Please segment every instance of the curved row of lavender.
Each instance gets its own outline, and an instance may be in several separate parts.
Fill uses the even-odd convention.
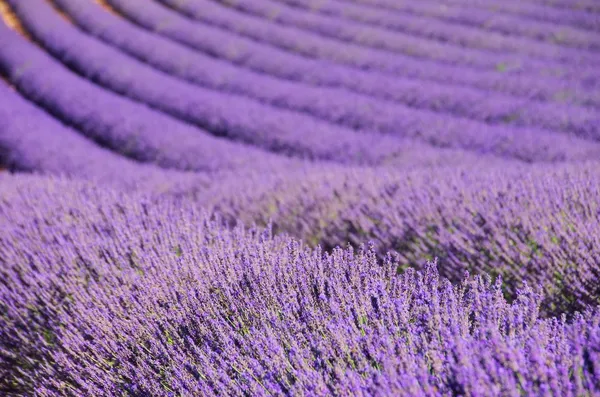
[[[150,164],[141,164],[124,158],[89,141],[73,130],[66,127],[38,108],[24,99],[12,88],[0,80],[0,157],[3,166],[11,170],[50,174],[89,180],[104,185],[112,185],[127,190],[136,189],[171,195],[189,195],[193,197],[197,191],[206,189],[211,180],[210,175],[169,171]],[[215,163],[214,159],[204,159],[208,163]]]
[[[306,112],[311,115],[353,128],[373,129],[383,132],[406,131],[407,136],[413,127],[418,124],[421,130],[427,130],[439,140],[444,132],[434,128],[433,121],[441,117],[431,111],[450,113],[454,116],[463,116],[488,123],[536,127],[567,132],[586,137],[594,137],[600,128],[600,119],[597,110],[561,104],[533,102],[499,95],[492,96],[480,91],[410,80],[397,80],[394,89],[409,108],[338,90],[320,87],[316,88],[275,78],[243,69],[195,51],[134,26],[117,17],[102,11],[95,4],[71,0],[57,0],[56,4],[81,28],[135,57],[165,72],[203,86],[248,96],[275,106]],[[459,130],[479,130],[481,124],[457,124]],[[456,133],[448,141],[462,141]],[[414,107],[423,108],[428,111],[416,111]],[[443,124],[449,129],[447,118]]]
[[[462,25],[413,13],[392,13],[363,4],[354,4],[340,0],[331,0],[312,5],[303,0],[281,0],[269,2],[272,11],[270,15],[274,21],[291,21],[308,26],[324,21],[323,15],[330,16],[325,20],[335,26],[340,25],[338,19],[360,22],[364,28],[371,26],[382,32],[392,32],[396,31],[464,46],[496,51],[508,51],[527,54],[541,58],[564,58],[564,54],[570,53],[570,48],[578,48],[584,50],[600,50],[599,34],[562,26],[558,32],[555,26],[549,26],[533,21],[521,22],[509,20],[506,16],[482,19],[486,24],[471,26],[467,24]],[[297,12],[293,15],[289,10],[290,6],[307,12]],[[483,32],[477,26],[488,29]],[[440,7],[440,16],[444,15]]]
[[[600,32],[600,23],[596,13],[573,9],[567,10],[558,10],[551,7],[537,6],[518,0],[496,1],[490,2],[486,0],[481,0],[464,2],[463,0],[450,0],[443,8],[436,0],[427,0],[419,2],[399,2],[392,0],[342,0],[354,3],[364,3],[388,10],[415,12],[419,14],[423,13],[446,19],[458,18],[459,21],[481,20],[483,15],[501,18],[506,15],[517,23],[551,22],[554,27],[574,27],[596,33]]]
[[[518,158],[528,161],[560,159],[590,158],[597,156],[597,145],[566,137],[557,137],[544,131],[501,127],[492,127],[447,116],[443,117],[431,111],[424,112],[338,90],[308,87],[275,79],[241,70],[205,57],[198,57],[191,51],[131,26],[105,13],[106,21],[98,17],[103,15],[96,5],[68,0],[61,0],[57,2],[85,28],[166,72],[214,89],[244,94],[272,105],[304,111],[309,115],[326,119],[346,126],[396,134],[402,130],[401,136],[420,139],[438,146],[462,148]],[[595,135],[595,130],[600,124],[596,112],[579,108],[545,106],[540,103],[536,117],[533,109],[525,116],[533,124],[553,124],[568,128],[568,132],[588,138]],[[487,117],[506,117],[507,112],[519,105],[514,102],[507,108],[497,105],[500,114],[492,116],[489,111]],[[390,148],[392,141],[378,138],[382,147]],[[565,122],[561,114],[571,115],[570,120]],[[447,89],[446,98],[456,95]],[[540,123],[535,123],[537,117]]]
[[[213,137],[208,133],[183,123],[108,91],[99,88],[87,80],[72,74],[68,69],[58,66],[51,58],[4,25],[0,23],[0,35],[2,42],[0,53],[0,67],[7,80],[24,95],[47,109],[52,114],[77,128],[93,139],[141,162],[154,162],[162,167],[199,171],[210,171],[228,169],[245,166],[275,158],[266,152]],[[85,99],[94,98],[93,102]]]
[[[306,57],[235,34],[208,24],[194,23],[173,10],[161,6],[157,3],[138,0],[105,0],[118,12],[141,26],[196,49],[247,67],[257,71],[307,83],[346,87],[363,92],[378,87],[377,91],[391,91],[396,77],[405,77],[473,87],[489,91],[505,93],[524,98],[554,101],[567,97],[575,103],[590,105],[600,108],[600,95],[597,91],[578,88],[569,82],[550,78],[532,79],[518,74],[508,77],[502,71],[486,72],[472,70],[466,74],[462,68],[419,60],[404,59],[402,63],[403,74],[394,76],[372,71],[363,71],[359,69],[328,62],[324,65],[322,61]],[[188,2],[180,6],[189,6]],[[201,9],[197,15],[202,16]]]
[[[483,54],[479,51],[469,51],[462,47],[451,46],[447,44],[417,39],[408,35],[400,42],[401,34],[396,34],[396,42],[387,41],[386,50],[367,47],[350,42],[330,39],[320,29],[318,35],[289,26],[278,25],[267,19],[257,18],[216,4],[211,0],[160,0],[193,18],[266,43],[298,53],[304,56],[326,59],[360,69],[375,70],[385,73],[404,75],[407,64],[418,62],[424,66],[439,63],[462,68],[465,72],[479,70],[483,72],[496,71],[500,64],[516,65],[511,71],[533,80],[540,76],[550,76],[555,75],[554,79],[566,79],[572,84],[577,86],[583,82],[598,80],[597,62],[597,56],[578,57],[580,63],[574,63],[567,65],[550,61],[541,62],[526,57],[507,54]],[[231,3],[243,5],[243,0],[238,0]],[[395,42],[394,53],[390,47]]]
[[[572,26],[533,19],[519,17],[518,15],[502,14],[493,9],[460,7],[456,5],[445,4],[445,7],[425,2],[416,2],[397,4],[396,12],[390,14],[388,9],[383,9],[372,3],[355,3],[351,1],[339,0],[341,7],[348,6],[352,8],[356,6],[365,14],[375,13],[379,15],[384,14],[389,15],[387,19],[424,18],[434,24],[439,21],[450,26],[455,26],[459,29],[467,28],[483,29],[485,35],[498,33],[502,36],[515,37],[522,37],[537,40],[542,43],[549,42],[579,48],[599,49],[600,43],[592,38],[599,36],[596,32],[582,29],[580,25]],[[318,4],[311,8],[318,11],[329,9],[329,4],[334,2],[329,1],[324,4]],[[295,5],[305,4],[294,0]],[[345,15],[356,14],[349,10]]]
[[[126,56],[118,51],[78,32],[62,20],[44,0],[35,0],[24,2],[9,0],[25,27],[47,49],[81,74],[118,93],[184,120],[210,130],[215,134],[259,146],[272,151],[310,158],[371,164],[396,155],[402,148],[403,142],[390,137],[351,131],[292,112],[273,109],[255,102],[220,92],[190,85]]]
[[[397,270],[399,264],[391,258],[379,262],[372,250],[336,250],[326,255],[286,236],[272,237],[268,230],[226,229],[199,210],[165,201],[157,203],[83,183],[0,176],[0,369],[0,390],[47,396],[82,395],[359,395],[549,395],[576,396],[600,392],[600,311],[590,311],[567,318],[542,319],[539,314],[540,295],[535,288],[523,287],[511,304],[502,295],[502,281],[465,275],[457,286],[440,277],[432,264],[421,272]],[[22,244],[11,244],[17,237]]]
[[[598,55],[592,52],[577,50],[566,47],[548,45],[544,46],[532,41],[528,42],[520,42],[520,47],[510,47],[509,52],[493,52],[479,51],[463,45],[455,45],[453,42],[423,39],[397,31],[393,34],[384,30],[365,26],[355,23],[317,15],[307,12],[299,12],[282,4],[276,4],[271,0],[208,0],[217,2],[227,7],[277,23],[284,26],[289,24],[323,36],[366,47],[428,59],[455,64],[478,69],[496,70],[502,65],[507,65],[511,71],[546,74],[581,78],[585,76],[569,76],[582,71],[598,62]],[[202,13],[209,17],[220,8],[213,6],[207,11],[207,2],[202,2]],[[493,37],[484,36],[479,39],[484,42],[491,41],[494,46]],[[256,21],[256,19],[244,17],[246,21]],[[403,26],[401,17],[396,23]]]
[[[575,396],[600,394],[600,273],[598,248],[600,93],[594,64],[600,57],[592,20],[563,0],[464,0],[407,2],[343,0],[317,1],[275,0],[0,0],[0,107],[0,172],[0,218],[0,394],[53,396],[324,395],[546,395]],[[591,0],[581,0],[582,11],[596,13]],[[522,62],[514,71],[506,60]]]

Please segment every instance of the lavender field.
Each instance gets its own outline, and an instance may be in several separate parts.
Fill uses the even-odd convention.
[[[600,396],[600,2],[596,0],[0,0],[0,396]]]

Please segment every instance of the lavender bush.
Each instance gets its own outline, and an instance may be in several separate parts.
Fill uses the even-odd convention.
[[[327,255],[286,237],[272,237],[269,231],[226,230],[197,210],[163,202],[155,203],[84,185],[41,179],[26,182],[2,177],[3,186],[0,241],[1,267],[0,367],[4,390],[35,391],[41,395],[172,395],[364,395],[537,394],[574,395],[599,391],[600,316],[597,310],[575,315],[572,321],[539,318],[539,292],[525,286],[511,305],[502,297],[501,280],[466,276],[455,287],[439,276],[433,264],[423,271],[398,273],[398,264],[390,258],[379,262],[372,250],[335,250]],[[18,237],[20,246],[9,243]]]

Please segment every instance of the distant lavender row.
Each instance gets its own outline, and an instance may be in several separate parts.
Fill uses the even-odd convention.
[[[336,89],[318,88],[285,81],[244,70],[230,64],[198,53],[138,28],[107,13],[100,11],[96,5],[75,0],[56,0],[63,10],[82,28],[138,58],[166,72],[214,89],[246,95],[275,106],[306,112],[314,116],[349,127],[391,133],[406,137],[418,138],[437,145],[463,148],[531,161],[552,159],[563,156],[573,160],[588,155],[594,156],[600,151],[590,152],[596,145],[535,130],[517,130],[501,127],[493,127],[430,112],[421,111]],[[470,115],[483,121],[532,125],[565,130],[587,138],[600,139],[600,119],[596,113],[586,109],[562,107],[540,104],[526,104],[506,98],[504,102],[493,102],[479,95],[468,97],[468,92],[447,89],[439,93],[432,88],[408,81],[401,91],[409,104]],[[510,142],[502,146],[501,141]]]
[[[274,174],[258,183],[254,181],[224,181],[207,195],[219,211],[240,222],[265,224],[272,221],[277,232],[287,232],[312,244],[329,248],[349,242],[356,245],[372,239],[380,253],[395,249],[402,267],[421,266],[426,259],[439,258],[440,272],[454,280],[459,280],[465,270],[501,275],[509,283],[505,292],[512,294],[524,281],[543,285],[545,292],[544,312],[554,313],[563,310],[571,311],[587,304],[596,305],[600,303],[600,273],[596,258],[600,257],[599,222],[596,215],[600,210],[600,189],[596,182],[600,166],[593,162],[588,164],[519,167],[508,164],[502,167],[463,167],[425,170],[399,174],[393,170],[379,169],[335,170]]]
[[[195,209],[116,194],[102,189],[53,181],[0,177],[0,296],[0,389],[14,394],[67,395],[356,395],[545,395],[576,396],[598,394],[600,379],[596,366],[600,359],[600,312],[591,310],[570,320],[539,318],[539,295],[534,288],[523,288],[511,305],[502,297],[502,281],[468,276],[456,287],[440,277],[432,264],[422,272],[408,271],[398,275],[398,263],[390,259],[379,263],[372,251],[335,250],[331,255],[309,250],[287,237],[272,238],[268,231],[227,230]]]
[[[506,61],[511,65],[515,60],[508,55],[496,58],[495,54],[482,55],[480,51],[472,51],[467,55],[467,50],[441,43],[440,44],[406,35],[402,39],[410,42],[402,46],[412,55],[388,52],[334,40],[290,26],[283,26],[238,12],[219,5],[210,0],[159,0],[188,16],[204,23],[222,28],[284,50],[310,58],[323,59],[362,70],[371,70],[391,74],[405,75],[408,65],[419,64],[423,67],[428,66],[433,69],[449,67],[455,69],[460,68],[464,74],[472,70],[482,72],[495,72],[498,64]],[[554,79],[567,80],[576,85],[589,79],[597,80],[600,75],[596,67],[589,64],[583,64],[574,75],[564,64],[551,66],[558,73]],[[531,65],[526,66],[522,59],[518,59],[523,66],[504,74],[527,76],[531,79],[543,79],[548,77],[540,75],[546,72],[548,63],[531,61]],[[476,67],[474,56],[482,63]],[[239,4],[244,0],[237,0],[235,4]],[[428,50],[420,53],[421,48]]]
[[[255,42],[246,38],[206,25],[194,23],[168,9],[159,6],[155,3],[142,2],[135,0],[106,0],[121,13],[142,26],[197,49],[258,71],[294,80],[301,80],[312,84],[339,85],[363,92],[375,91],[390,96],[393,92],[394,77],[379,73],[369,72],[304,57]],[[451,83],[476,87],[483,90],[492,90],[529,98],[553,101],[569,96],[572,102],[600,106],[600,94],[574,89],[572,84],[554,79],[540,82],[516,75],[508,79],[501,73],[464,73],[464,69],[431,67],[425,63],[416,61],[411,63],[406,63],[406,77],[431,80],[445,84]]]
[[[571,26],[557,25],[550,22],[539,21],[521,18],[515,15],[495,13],[491,10],[480,9],[472,7],[468,9],[448,5],[444,7],[420,2],[407,2],[402,4],[391,17],[395,15],[402,17],[406,14],[418,17],[431,17],[462,26],[477,27],[485,31],[498,32],[505,35],[527,37],[542,41],[552,42],[586,48],[596,49],[600,48],[598,34],[590,31]],[[357,7],[364,8],[367,13],[376,10],[389,14],[389,10],[375,6],[363,4],[356,4]],[[339,0],[344,3],[352,6],[356,5],[349,1]]]
[[[495,12],[514,14],[536,20],[548,21],[559,24],[565,24],[575,26],[600,32],[600,20],[597,14],[589,12],[585,10],[573,8],[569,9],[562,9],[534,3],[517,0],[505,0],[500,1],[494,0],[490,1],[482,0],[449,0],[448,3],[468,7],[476,7],[484,9],[489,9]]]
[[[79,73],[112,90],[207,129],[215,134],[250,143],[281,154],[349,163],[374,164],[393,159],[408,150],[410,146],[407,142],[396,138],[375,133],[361,133],[320,121],[304,115],[263,105],[247,99],[191,85],[156,70],[127,56],[115,49],[82,33],[67,23],[44,0],[33,0],[25,2],[9,0],[19,18],[29,33],[49,51]]]
[[[495,51],[505,51],[522,53],[537,57],[561,58],[566,54],[571,53],[568,47],[576,47],[582,49],[600,50],[600,36],[592,33],[569,28],[560,30],[557,34],[555,26],[542,26],[543,29],[536,29],[540,24],[523,23],[516,27],[514,21],[504,24],[511,33],[518,34],[524,29],[528,29],[533,35],[523,31],[523,37],[502,34],[492,30],[482,31],[486,26],[473,27],[453,23],[429,16],[405,13],[397,13],[391,14],[385,10],[367,6],[363,4],[359,5],[337,0],[331,0],[313,5],[309,4],[302,0],[278,0],[272,4],[274,19],[278,21],[281,12],[278,4],[286,4],[302,10],[312,11],[313,15],[322,14],[355,21],[378,27],[465,46]],[[495,26],[506,17],[494,14],[494,18],[488,22]],[[473,11],[468,15],[473,15],[479,12]],[[542,43],[539,38],[546,39]]]
[[[579,0],[575,1],[569,0],[527,0],[530,2],[559,8],[566,9],[572,9],[591,12],[600,12],[600,4],[594,0]]]
[[[341,110],[349,105],[351,96],[346,93],[337,93],[324,101],[313,97],[300,103],[294,98],[301,95],[306,98],[311,91],[324,96],[325,92],[282,83],[276,80],[254,74],[246,74],[208,56],[194,55],[166,42],[159,42],[158,38],[141,32],[95,10],[93,5],[86,3],[76,3],[72,0],[60,0],[61,5],[70,4],[69,10],[80,23],[81,27],[92,31],[106,40],[168,72],[203,84],[220,85],[219,89],[234,89],[277,105],[290,106],[295,109],[305,110],[309,107],[319,107],[308,110],[322,117],[334,116],[333,122],[356,123],[353,116],[346,117]],[[447,112],[486,122],[532,126],[539,126],[543,128],[570,131],[588,137],[595,135],[594,128],[600,128],[597,111],[555,104],[530,103],[516,100],[512,97],[501,96],[457,86],[444,86],[430,82],[407,79],[398,79],[392,82],[393,86],[388,86],[389,80],[380,85],[388,92],[380,92],[374,87],[367,88],[372,79],[361,85],[365,93],[374,94],[413,106]],[[378,103],[378,112],[370,112],[360,117],[375,117],[376,121],[381,117],[379,113],[386,113],[384,104]],[[225,75],[216,80],[207,78],[208,71]],[[360,115],[361,110],[352,109],[351,114]],[[160,52],[149,50],[155,46],[161,48]],[[195,70],[194,65],[203,65],[202,70]],[[418,123],[410,122],[427,128],[422,121]],[[381,128],[367,124],[364,128]],[[319,110],[329,103],[329,109]],[[372,108],[367,103],[359,107]],[[403,109],[397,109],[396,114],[401,114]],[[426,114],[427,119],[432,119],[432,115]],[[412,118],[403,113],[402,117]],[[402,128],[401,120],[397,125]],[[276,85],[282,89],[276,91]],[[180,63],[187,66],[181,68]]]
[[[532,41],[521,42],[520,53],[488,51],[466,47],[461,43],[457,44],[452,39],[452,33],[445,32],[443,41],[429,39],[400,31],[392,32],[374,27],[369,27],[351,20],[334,18],[289,7],[280,3],[276,4],[271,0],[212,0],[249,14],[268,19],[263,23],[267,25],[271,21],[283,26],[293,26],[325,36],[351,43],[388,51],[403,53],[413,56],[465,65],[490,70],[506,68],[508,72],[536,72],[533,74],[551,75],[558,73],[565,78],[581,78],[580,71],[591,70],[591,65],[600,63],[600,54],[563,47],[553,46]],[[494,36],[477,35],[479,41],[494,43]],[[431,29],[429,25],[436,22],[429,20],[421,23],[421,29]],[[402,18],[395,17],[398,25],[403,26]],[[346,4],[341,3],[345,9]]]
[[[207,132],[186,124],[112,92],[105,90],[74,74],[36,47],[0,23],[0,38],[2,45],[0,52],[0,68],[13,85],[26,96],[65,122],[81,130],[89,137],[123,154],[143,162],[154,162],[162,167],[189,170],[215,171],[249,166],[270,168],[285,161],[269,153],[257,150],[253,147],[240,145],[214,137]]]
[[[427,10],[437,8],[441,14],[447,13],[451,14],[456,12],[465,13],[473,12],[478,13],[479,10],[486,11],[494,15],[502,15],[504,12],[508,16],[517,18],[521,23],[526,24],[530,21],[535,22],[539,21],[554,23],[559,30],[563,25],[575,27],[579,29],[588,30],[596,32],[600,32],[600,23],[597,18],[596,14],[577,11],[565,12],[561,10],[553,10],[547,7],[541,7],[523,2],[518,0],[512,1],[500,1],[492,4],[488,1],[484,0],[470,1],[468,5],[463,4],[459,1],[449,0],[445,6],[441,8],[438,1],[400,2],[392,0],[342,0],[354,3],[364,3],[377,6],[387,10],[423,9]]]
[[[156,3],[131,0],[107,0],[118,12],[142,26],[172,39],[209,54],[249,68],[256,71],[292,80],[328,86],[343,86],[359,92],[386,98],[402,97],[402,89],[395,89],[396,78],[378,73],[368,72],[303,57],[260,44],[207,25],[197,24],[164,7],[159,7]],[[554,80],[540,83],[516,76],[509,79],[499,73],[477,73],[465,74],[463,70],[445,71],[439,68],[435,70],[429,68],[424,64],[419,63],[406,72],[408,77],[427,78],[444,84],[449,83],[460,84],[514,94],[522,97],[554,101],[567,95],[572,102],[600,106],[600,93],[573,90],[572,85]]]
[[[158,194],[162,192],[174,195],[193,194],[199,190],[205,189],[210,179],[204,174],[193,175],[168,171],[149,165],[141,165],[97,146],[61,124],[47,114],[24,99],[2,81],[0,81],[0,163],[14,171],[24,171],[67,176],[85,179],[104,185],[112,185],[122,189],[138,189]]]

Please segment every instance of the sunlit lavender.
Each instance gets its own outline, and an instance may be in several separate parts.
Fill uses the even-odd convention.
[[[600,4],[593,0],[0,0],[0,396],[600,396],[600,51]]]

